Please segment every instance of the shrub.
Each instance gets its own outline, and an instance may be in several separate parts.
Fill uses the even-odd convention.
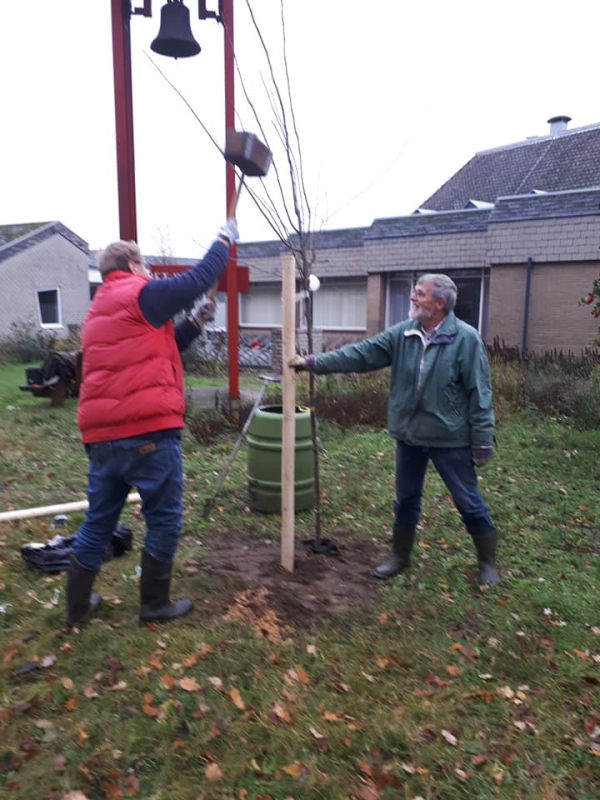
[[[186,423],[190,432],[196,441],[203,445],[213,444],[221,435],[226,434],[236,433],[241,431],[254,405],[252,401],[243,399],[238,402],[233,403],[228,400],[214,409],[190,408],[186,414]]]
[[[496,404],[506,401],[515,409],[533,408],[541,414],[568,417],[576,427],[583,429],[597,428],[600,423],[600,352],[593,350],[584,351],[580,356],[554,351],[541,354],[535,353],[522,354],[519,348],[506,346],[496,340],[489,349],[495,400]]]
[[[2,344],[2,350],[7,361],[26,362],[43,360],[48,353],[55,348],[57,340],[54,335],[40,330],[30,321],[11,322],[9,335]]]

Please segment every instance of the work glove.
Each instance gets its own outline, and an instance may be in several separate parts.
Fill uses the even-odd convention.
[[[195,306],[193,310],[193,315],[199,325],[202,326],[214,321],[216,316],[216,300],[212,300],[204,296]]]
[[[315,362],[315,356],[310,354],[305,357],[297,354],[288,362],[288,366],[297,372],[304,371],[310,371],[314,370]]]
[[[230,245],[236,243],[239,239],[239,234],[237,226],[236,218],[229,218],[224,225],[220,228],[218,232],[218,236],[227,239]]]
[[[478,467],[485,465],[493,456],[493,446],[473,445],[471,448],[472,458],[473,464]]]

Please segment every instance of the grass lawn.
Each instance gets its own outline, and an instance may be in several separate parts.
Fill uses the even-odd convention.
[[[26,568],[19,546],[54,536],[49,517],[0,524],[0,797],[57,800],[132,798],[180,800],[474,800],[530,798],[534,800],[597,800],[600,796],[600,612],[598,587],[600,544],[600,431],[580,433],[565,423],[499,409],[496,458],[480,473],[482,489],[498,528],[503,585],[491,591],[478,588],[472,546],[436,473],[429,471],[419,540],[411,573],[381,585],[364,577],[389,544],[393,482],[393,443],[382,430],[345,431],[321,425],[323,532],[341,547],[344,561],[304,555],[296,583],[276,569],[280,517],[255,513],[247,507],[245,452],[240,452],[211,517],[205,521],[200,512],[235,441],[224,438],[206,449],[185,433],[183,443],[186,476],[184,530],[176,562],[174,593],[194,599],[194,614],[169,626],[137,627],[138,563],[144,525],[136,506],[128,506],[122,520],[135,531],[134,551],[105,564],[96,584],[104,600],[96,620],[72,636],[64,633],[64,575],[47,576]],[[79,441],[74,399],[57,409],[18,390],[24,367],[4,364],[0,368],[0,510],[66,502],[85,498],[86,458]],[[297,515],[298,553],[312,532],[310,513]],[[261,573],[252,556],[272,548],[274,568]],[[335,582],[347,585],[340,611],[335,607]],[[70,514],[66,534],[74,533],[83,515]],[[319,601],[326,585],[331,587],[330,605]]]

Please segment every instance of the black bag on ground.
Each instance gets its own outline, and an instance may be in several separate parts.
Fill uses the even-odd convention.
[[[27,565],[32,568],[47,574],[56,574],[67,570],[72,547],[75,536],[67,536],[57,535],[45,544],[39,543],[31,543],[21,546],[21,554]],[[112,535],[103,557],[103,561],[107,561],[113,558],[121,556],[132,549],[133,533],[128,527],[118,523]]]

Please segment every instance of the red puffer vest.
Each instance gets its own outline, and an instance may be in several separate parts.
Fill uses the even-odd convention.
[[[114,440],[162,430],[184,427],[183,367],[175,340],[173,324],[169,322],[158,329],[151,326],[145,319],[139,307],[138,297],[148,278],[116,270],[107,274],[96,294],[82,327],[83,375],[78,408],[78,422],[84,444]]]

